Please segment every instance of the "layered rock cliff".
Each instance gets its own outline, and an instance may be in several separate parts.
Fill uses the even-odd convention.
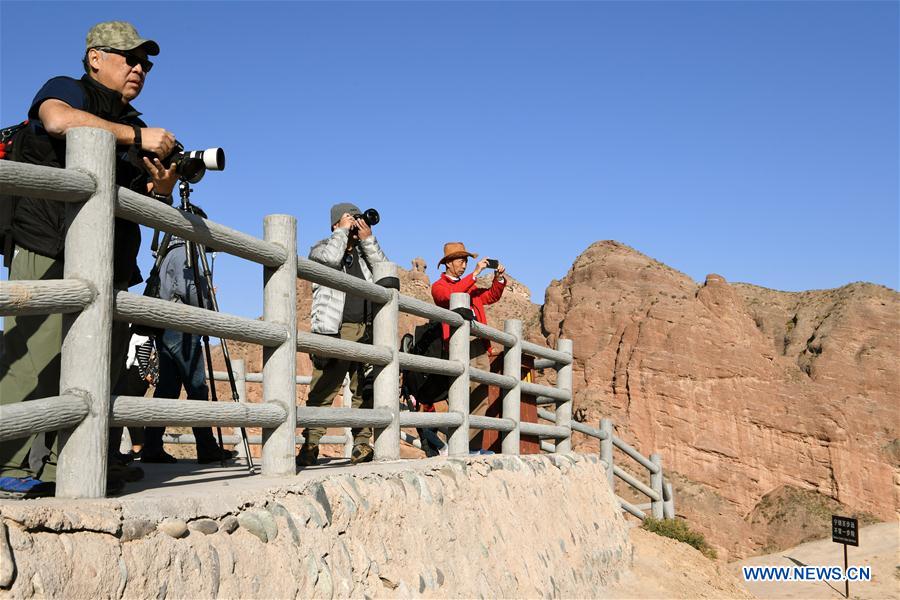
[[[665,464],[680,475],[681,511],[723,549],[739,556],[766,546],[767,530],[748,518],[765,495],[784,486],[817,492],[855,510],[886,518],[896,511],[899,479],[897,461],[900,415],[898,366],[900,355],[900,296],[893,290],[860,282],[834,290],[789,293],[743,284],[731,285],[720,275],[709,275],[700,286],[687,276],[618,242],[596,242],[579,256],[566,276],[548,286],[541,322],[550,344],[559,336],[574,339],[576,405],[587,409],[590,420],[611,415],[621,435],[645,452],[661,451]]]

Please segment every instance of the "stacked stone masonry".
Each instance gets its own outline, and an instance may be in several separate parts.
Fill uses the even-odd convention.
[[[498,597],[577,597],[615,582],[630,567],[632,552],[624,520],[606,483],[604,465],[596,456],[570,454],[528,457],[500,456],[463,459],[437,459],[368,465],[284,480],[260,478],[259,485],[200,495],[178,490],[104,500],[0,501],[0,598],[62,597],[71,598],[167,598]]]

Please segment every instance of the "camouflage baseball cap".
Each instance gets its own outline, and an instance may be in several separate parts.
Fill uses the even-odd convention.
[[[144,45],[148,55],[158,55],[160,50],[158,45],[155,41],[141,38],[135,28],[131,23],[123,21],[111,21],[96,24],[89,31],[86,38],[86,49],[101,47],[108,47],[123,51],[132,50]]]

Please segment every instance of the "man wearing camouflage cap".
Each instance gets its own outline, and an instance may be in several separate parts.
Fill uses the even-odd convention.
[[[8,158],[14,161],[65,168],[65,134],[73,127],[92,127],[107,130],[116,136],[116,184],[171,204],[171,193],[178,177],[173,168],[166,169],[160,160],[170,154],[176,141],[174,135],[163,128],[146,126],[130,103],[141,93],[152,64],[148,57],[159,54],[159,45],[153,40],[142,38],[131,23],[115,21],[96,24],[88,33],[82,62],[85,73],[81,78],[53,77],[37,93],[28,111],[29,124],[17,133]],[[0,358],[0,401],[4,405],[58,395],[62,330],[61,315],[5,317],[4,350]],[[62,279],[66,225],[64,203],[21,197],[0,200],[0,205],[12,206],[12,214],[1,221],[3,252],[10,280]],[[12,440],[0,443],[0,497],[30,497],[53,494],[55,474],[52,463],[41,464],[45,456],[29,455],[30,440]],[[142,280],[136,261],[141,242],[138,224],[116,218],[114,245],[114,287],[120,291]],[[124,355],[127,344],[127,324],[113,323],[112,356]],[[107,481],[110,491],[121,487],[121,480],[111,479]],[[110,374],[114,385],[119,372]],[[42,440],[36,440],[35,448],[43,447]],[[119,366],[125,361],[113,360],[112,364]]]

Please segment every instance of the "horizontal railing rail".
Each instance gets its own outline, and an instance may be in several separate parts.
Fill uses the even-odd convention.
[[[0,194],[14,196],[22,196],[66,202],[84,202],[94,194],[96,187],[94,179],[87,173],[72,169],[66,169],[15,162],[7,160],[0,169]]]
[[[89,406],[85,399],[73,394],[61,396],[50,397],[17,404],[4,406],[0,426],[0,441],[4,441],[29,437],[33,434],[59,430],[77,425],[86,417],[89,411]]]
[[[4,286],[0,288],[0,315],[22,316],[31,315],[74,313],[82,310],[94,300],[95,292],[85,283],[76,279],[62,280],[37,280],[29,281],[21,280],[5,282]]]
[[[119,187],[115,206],[116,216],[167,233],[173,234],[186,240],[268,267],[277,267],[285,263],[287,256],[287,250],[279,244],[257,238],[193,214],[184,212],[127,189]]]
[[[279,346],[289,337],[288,331],[279,324],[245,318],[183,304],[120,291],[115,296],[114,312],[116,320],[163,329],[172,329],[198,335],[205,335],[268,346]]]

